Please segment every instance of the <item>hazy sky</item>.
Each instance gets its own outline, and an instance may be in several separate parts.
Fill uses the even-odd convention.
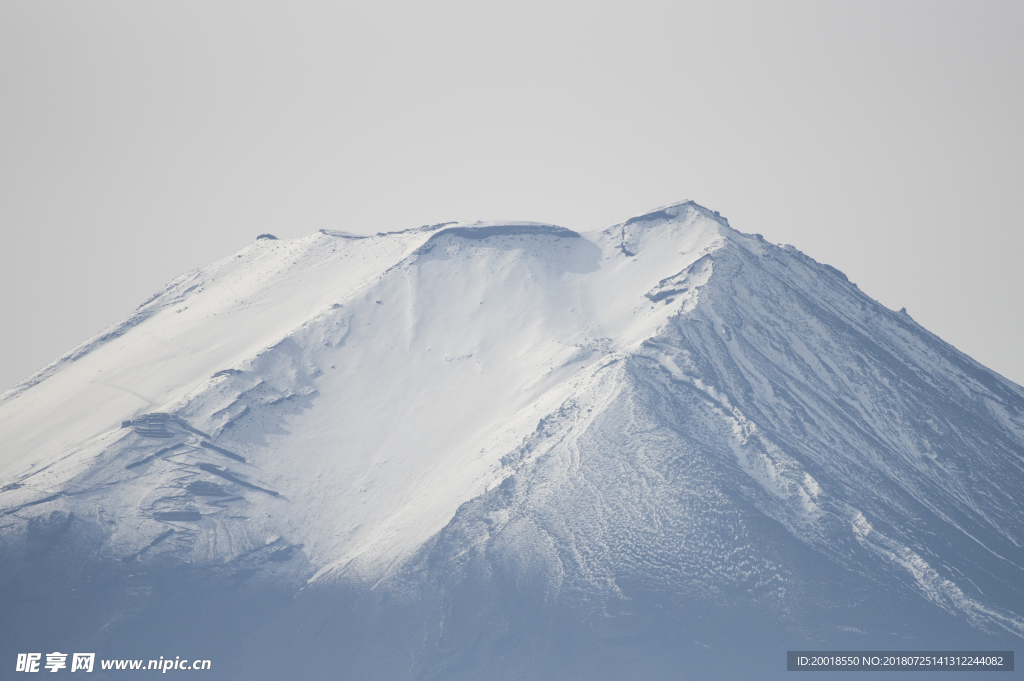
[[[663,204],[690,198],[727,216],[735,228],[795,247],[844,271],[863,290],[894,310],[904,306],[919,323],[1006,377],[1024,384],[1024,218],[1024,2],[678,2],[428,2],[91,1],[3,0],[0,4],[0,256],[0,392],[125,315],[176,275],[228,255],[264,232],[295,238],[325,227],[370,233],[456,219],[519,219],[548,221],[581,231],[601,228]]]

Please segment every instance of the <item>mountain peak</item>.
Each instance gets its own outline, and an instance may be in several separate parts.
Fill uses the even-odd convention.
[[[715,211],[706,208],[691,200],[687,200],[660,207],[638,216],[633,217],[624,222],[622,226],[628,226],[632,224],[674,220],[691,213],[696,213],[715,221],[729,228],[728,220]]]
[[[357,678],[490,678],[510,664],[508,676],[560,679],[593,676],[597,656],[626,678],[675,678],[683,660],[728,659],[734,677],[752,676],[757,665],[735,653],[751,638],[794,649],[878,649],[896,629],[921,650],[979,640],[989,649],[1008,649],[1024,635],[1024,501],[1024,391],[866,296],[837,271],[802,254],[732,230],[722,216],[690,201],[666,206],[592,234],[533,222],[455,222],[370,236],[327,230],[300,239],[256,241],[232,256],[177,278],[132,315],[54,363],[0,400],[0,575],[18,576],[0,592],[9,625],[1,645],[24,645],[52,625],[36,614],[90,604],[72,643],[99,647],[119,635],[143,648],[203,638],[245,642],[236,678],[281,677],[276,659],[298,659],[306,677],[326,676],[313,647],[330,644]],[[244,604],[254,621],[215,610],[224,603]],[[309,621],[324,637],[308,637]]]

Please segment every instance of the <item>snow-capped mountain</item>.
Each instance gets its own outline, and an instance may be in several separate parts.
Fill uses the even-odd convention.
[[[586,235],[538,223],[449,223],[367,237],[327,230],[293,241],[264,236],[227,259],[179,277],[130,316],[0,397],[0,603],[3,607],[3,665],[24,649],[92,646],[110,657],[159,654],[211,656],[221,678],[501,679],[660,678],[785,674],[785,649],[1011,649],[1024,635],[1024,389],[979,365],[900,313],[869,299],[841,273],[798,252],[734,230],[718,215],[688,201]]]

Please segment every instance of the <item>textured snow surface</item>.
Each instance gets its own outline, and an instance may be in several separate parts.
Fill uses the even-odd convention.
[[[1024,389],[989,371],[900,314],[881,307],[830,266],[730,228],[724,219],[688,201],[586,235],[539,223],[449,223],[367,237],[330,229],[293,241],[261,239],[228,258],[178,278],[129,317],[0,397],[0,534],[10,602],[89,588],[102,573],[140,613],[150,593],[173,593],[168,575],[201,574],[280,589],[286,614],[266,615],[283,632],[313,620],[333,636],[355,625],[324,620],[327,610],[374,624],[381,636],[352,654],[353,678],[482,678],[582,678],[587,660],[615,654],[610,679],[670,673],[669,646],[711,650],[744,621],[768,622],[796,636],[903,636],[920,622],[1015,642],[1024,632]],[[582,632],[561,648],[539,634],[561,617]],[[404,656],[392,666],[369,662],[382,636]],[[524,661],[499,673],[488,665],[511,654]],[[83,623],[67,636],[100,636]],[[94,629],[127,616],[97,615]],[[599,645],[603,635],[619,642],[614,654]],[[337,648],[357,648],[353,633]]]

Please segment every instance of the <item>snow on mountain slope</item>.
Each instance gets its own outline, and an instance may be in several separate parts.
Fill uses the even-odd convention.
[[[804,635],[883,632],[933,614],[995,636],[1024,637],[1024,500],[1024,389],[985,369],[912,322],[866,297],[840,273],[799,253],[732,230],[720,216],[687,201],[589,235],[538,223],[453,223],[367,237],[327,231],[291,241],[260,239],[233,256],[176,280],[131,316],[0,397],[0,559],[22,571],[56,550],[136,588],[158,589],[166,569],[212,569],[307,587],[290,613],[350,612],[334,629],[348,632],[356,605],[324,606],[342,592],[395,594],[368,615],[412,665],[386,672],[369,661],[381,645],[352,634],[345,641],[362,678],[471,677],[517,650],[527,677],[573,678],[583,667],[553,671],[538,622],[568,607],[586,642],[558,653],[584,664],[610,622],[671,616],[671,631],[692,632],[702,611],[732,622],[763,617]],[[46,578],[78,590],[89,580],[79,572]],[[509,612],[535,623],[514,637]],[[710,646],[687,632],[685,645]]]
[[[152,514],[195,511],[191,499],[180,509],[161,495],[144,510],[136,501],[173,488],[182,465],[194,466],[212,450],[196,447],[205,438],[190,432],[169,440],[140,437],[119,425],[147,412],[178,413],[195,428],[246,459],[243,471],[280,496],[256,495],[252,503],[270,506],[273,519],[265,529],[247,515],[244,534],[253,538],[283,532],[296,536],[324,570],[343,563],[375,544],[384,561],[409,552],[444,525],[459,505],[501,479],[496,463],[562,397],[558,387],[604,353],[641,342],[674,308],[652,311],[639,303],[664,269],[678,270],[718,237],[712,221],[685,237],[691,255],[653,248],[645,261],[601,268],[601,247],[566,229],[534,224],[447,226],[361,239],[321,233],[291,241],[261,240],[209,268],[179,278],[125,322],[73,352],[4,397],[0,437],[8,446],[0,472],[21,487],[4,502],[29,503],[58,492],[88,495],[91,485],[103,488],[108,515],[132,528],[113,540],[138,551],[167,524]],[[195,550],[205,556],[222,530],[219,511],[212,513]],[[124,466],[180,442],[187,445],[132,470]],[[293,413],[274,406],[316,395]],[[284,412],[288,423],[264,428]]]
[[[414,233],[385,239],[339,239],[320,234],[289,241],[260,239],[236,254],[200,271],[190,272],[172,282],[130,317],[68,354],[1,397],[4,406],[17,399],[17,408],[5,407],[1,435],[10,448],[33,452],[32,457],[4,457],[0,473],[6,478],[23,473],[19,468],[28,464],[47,465],[131,417],[180,400],[215,373],[281,339],[314,314],[357,290],[430,236]]]
[[[474,574],[512,572],[510,579],[542,582],[545,602],[582,601],[613,612],[644,599],[676,604],[677,613],[740,601],[766,608],[788,627],[821,636],[864,630],[865,598],[921,599],[982,630],[1017,637],[1024,635],[1022,482],[1024,407],[1021,388],[980,367],[900,314],[878,307],[843,276],[795,252],[765,244],[758,238],[733,234],[707,257],[714,269],[692,309],[669,318],[645,341],[607,368],[601,381],[578,391],[527,445],[545,450],[503,486],[463,508],[407,579],[445,563],[447,575],[434,575],[442,589],[464,590]],[[910,623],[875,602],[870,629],[894,632]],[[638,223],[639,239],[652,238],[667,226],[658,218]],[[648,293],[649,300],[667,300],[676,289],[672,277]],[[793,538],[827,562],[819,566],[791,544]]]

